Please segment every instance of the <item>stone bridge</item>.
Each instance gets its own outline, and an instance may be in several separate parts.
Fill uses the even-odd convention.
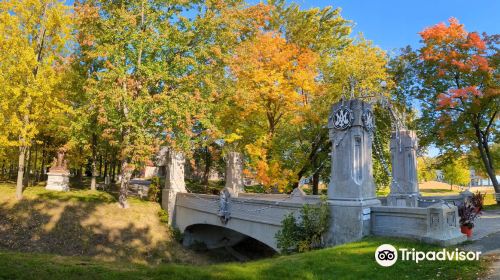
[[[331,214],[330,227],[325,237],[326,245],[335,245],[358,240],[368,235],[405,237],[445,246],[460,243],[466,239],[460,232],[457,207],[443,200],[425,200],[419,194],[416,170],[416,157],[417,141],[415,132],[402,129],[394,131],[391,138],[392,178],[391,191],[388,197],[376,197],[372,166],[372,148],[374,121],[371,105],[355,99],[337,103],[332,108],[332,113],[328,124],[332,145],[331,162],[332,169],[327,194],[327,200]],[[283,218],[290,213],[298,214],[304,204],[314,204],[319,202],[319,196],[307,196],[299,189],[295,189],[291,195],[277,194],[249,194],[244,192],[242,173],[242,161],[241,154],[234,152],[227,154],[226,171],[226,186],[219,196],[188,193],[184,181],[184,156],[180,153],[169,149],[164,158],[166,181],[165,187],[162,191],[162,207],[169,212],[169,223],[184,233],[184,244],[188,245],[202,242],[209,248],[232,246],[247,237],[255,239],[275,250],[278,250],[275,235],[280,229]],[[463,201],[467,194],[448,199],[451,201]]]
[[[277,251],[275,235],[281,228],[281,223],[284,217],[290,213],[298,213],[304,203],[316,203],[320,200],[318,196],[306,196],[299,192],[295,192],[291,195],[267,194],[249,194],[241,193],[230,197],[228,201],[228,215],[227,219],[221,213],[220,196],[188,193],[181,193],[177,194],[173,220],[174,225],[184,233],[183,245],[189,245],[201,240],[208,248],[215,248],[234,245],[248,237],[255,239]]]

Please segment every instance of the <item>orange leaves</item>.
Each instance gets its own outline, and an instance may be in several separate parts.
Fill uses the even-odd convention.
[[[243,110],[259,111],[263,113],[269,113],[277,117],[281,114],[285,114],[296,109],[302,100],[298,90],[300,89],[311,93],[315,91],[316,84],[314,79],[317,74],[316,63],[318,59],[315,53],[306,49],[300,49],[296,46],[288,43],[276,33],[269,32],[259,34],[255,39],[241,44],[236,50],[236,54],[230,63],[231,69],[237,80],[239,90],[235,97],[235,102],[241,106]]]
[[[453,72],[456,70],[466,73],[481,72],[489,73],[492,69],[488,64],[485,54],[486,44],[476,32],[467,32],[461,24],[454,18],[449,18],[449,27],[442,23],[424,29],[420,34],[425,45],[421,50],[421,56],[423,60],[430,62],[434,62],[438,65],[439,76],[445,76],[445,72]]]
[[[457,19],[452,16],[449,20],[449,26],[446,26],[445,23],[440,23],[435,25],[431,27],[425,28],[420,34],[424,41],[429,41],[431,40],[437,43],[450,43],[458,39],[460,39],[467,35],[467,33]]]
[[[447,94],[442,93],[438,95],[438,109],[454,108],[458,106],[461,102],[465,102],[467,100],[483,97],[483,93],[475,86],[469,86],[462,88],[454,89],[450,89]]]
[[[486,51],[486,42],[475,32],[467,32],[457,19],[451,17],[448,27],[443,23],[424,29],[420,34],[425,45],[420,49],[421,57],[426,65],[436,74],[428,73],[429,79],[441,80],[443,82],[452,84],[446,92],[439,95],[437,101],[437,109],[440,110],[460,107],[462,111],[470,106],[475,107],[479,104],[484,96],[482,91],[478,87],[483,81],[487,81],[491,76],[493,69],[489,64]]]

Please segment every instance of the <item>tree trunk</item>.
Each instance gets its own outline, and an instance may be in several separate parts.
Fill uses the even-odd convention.
[[[312,190],[312,194],[314,195],[318,195],[319,185],[319,180],[320,170],[318,169],[313,175]]]
[[[32,184],[33,186],[37,179],[37,168],[38,152],[38,146],[35,141],[34,148],[35,146],[35,154],[34,161],[33,165],[34,175],[31,182],[31,186]]]
[[[16,188],[16,197],[18,200],[22,199],[23,195],[22,196],[23,188],[24,173],[25,161],[25,160],[27,148],[28,147],[22,146],[20,147],[19,148],[18,169],[17,181]]]
[[[5,179],[5,160],[3,160],[2,163],[2,169],[1,167],[2,171],[2,179]]]
[[[205,191],[207,191],[207,190],[209,183],[210,170],[212,165],[212,161],[210,151],[208,147],[209,146],[205,147],[205,167],[203,175],[203,183],[205,187]]]
[[[98,173],[99,177],[102,177],[102,173],[103,161],[103,157],[101,154],[99,157],[99,164]]]
[[[94,134],[92,136],[92,162],[91,166],[92,170],[91,169],[92,174],[91,181],[91,190],[94,191],[96,190],[96,182],[97,168],[96,164],[97,158],[97,150],[96,152],[97,146],[97,136],[98,135]]]
[[[28,186],[30,178],[31,168],[31,151],[32,151],[31,147],[32,146],[28,147],[25,160],[26,164],[25,165],[25,171],[24,173],[23,188],[29,187]]]
[[[106,153],[104,160],[104,172],[103,174],[105,179],[108,175],[108,164],[107,155]]]
[[[45,167],[45,160],[46,154],[45,145],[45,141],[42,146],[42,152],[41,163],[39,177],[38,176],[37,181],[42,181],[44,179]]]
[[[129,182],[132,174],[132,169],[129,165],[126,159],[124,159],[123,161],[122,159],[121,170],[121,181],[119,197],[119,204],[121,208],[129,208],[129,205],[127,199]]]
[[[487,137],[481,131],[478,124],[474,124],[476,137],[478,141],[477,143],[481,158],[489,178],[490,178],[493,186],[496,193],[500,193],[500,187],[498,181],[496,177],[496,173],[494,169],[493,164],[488,145]],[[500,200],[496,202],[500,205]]]

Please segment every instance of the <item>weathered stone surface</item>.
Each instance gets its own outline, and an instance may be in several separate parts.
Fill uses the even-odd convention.
[[[48,190],[59,191],[69,191],[69,174],[63,173],[52,173],[50,172],[46,174],[48,175],[47,184],[45,188]]]
[[[331,156],[332,166],[330,184],[328,188],[328,201],[331,211],[331,227],[326,239],[330,246],[358,240],[370,234],[370,207],[382,205],[376,198],[375,187],[372,170],[372,158],[373,114],[371,110],[371,105],[360,100],[350,100],[337,103],[332,106],[332,114],[329,120],[329,135],[332,142],[332,152]]]
[[[244,188],[243,179],[243,158],[241,153],[235,152],[229,152],[227,156],[226,169],[225,187],[231,191],[236,197],[240,193],[245,192]]]
[[[330,117],[329,126],[329,134],[332,145],[331,161],[332,160],[331,178],[328,190],[328,199],[335,199],[362,200],[376,198],[375,191],[375,184],[373,179],[372,164],[372,140],[373,132],[366,129],[362,120],[363,113],[367,111],[371,112],[371,105],[360,100],[350,100],[334,104],[332,108],[332,114],[342,108],[347,108],[352,112],[353,118],[352,125],[344,130],[335,129],[334,124],[334,119]]]
[[[175,151],[171,149],[166,153],[165,166],[165,186],[162,192],[162,208],[168,211],[169,217],[169,224],[174,225],[173,223],[175,215],[175,206],[177,193],[182,193],[186,192],[184,177],[184,168],[185,160],[184,155],[180,152]]]
[[[362,239],[362,238],[371,234],[371,223],[370,219],[371,207],[382,205],[378,199],[370,199],[368,200],[362,200],[358,201],[352,200],[327,200],[330,207],[331,214],[330,229],[326,236],[327,245],[336,245],[351,242]]]
[[[66,150],[64,148],[60,148],[57,153],[57,157],[54,158],[50,169],[49,168],[49,172],[54,174],[57,173],[65,174],[69,174],[69,171],[67,167],[67,160],[64,159]]]
[[[415,132],[410,130],[400,130],[392,133],[390,143],[392,167],[392,176],[393,180],[390,187],[391,191],[388,197],[388,206],[409,207],[416,207],[418,204],[419,191],[418,187],[416,154],[417,146],[417,137]]]
[[[255,194],[253,195],[247,194],[243,197],[236,197],[231,199],[231,218],[226,224],[221,220],[219,214],[220,209],[219,204],[219,196],[211,195],[187,193],[177,193],[176,216],[176,226],[187,235],[185,245],[193,244],[193,242],[199,241],[203,242],[211,248],[230,246],[241,241],[241,234],[251,237],[267,245],[275,250],[278,250],[275,235],[281,228],[281,223],[285,216],[292,212],[298,215],[305,201],[295,202],[287,196],[274,196],[272,200]],[[307,199],[307,203],[319,203],[319,197],[315,196]]]
[[[381,236],[406,237],[416,239],[428,243],[438,244],[441,246],[446,246],[458,244],[466,240],[465,236],[461,233],[458,224],[458,211],[456,206],[449,205],[445,205],[438,203],[426,208],[412,207],[371,207],[372,232],[374,235]]]

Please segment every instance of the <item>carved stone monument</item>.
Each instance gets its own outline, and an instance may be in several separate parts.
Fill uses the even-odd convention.
[[[230,152],[227,157],[226,170],[225,187],[231,191],[235,196],[239,193],[245,192],[244,188],[243,179],[243,161],[241,153],[235,152]]]
[[[333,105],[328,127],[330,139],[332,143],[332,151],[331,155],[332,165],[330,185],[328,187],[328,200],[331,211],[331,227],[326,241],[331,245],[335,245],[358,240],[365,236],[370,234],[370,207],[382,205],[380,201],[376,199],[375,186],[372,171],[372,140],[374,125],[374,120],[371,105],[360,100],[342,101]]]
[[[418,205],[419,190],[418,186],[416,153],[417,147],[417,137],[415,132],[410,130],[400,130],[392,133],[390,143],[392,167],[392,177],[393,179],[390,188],[390,193],[387,199],[389,206],[410,207],[417,207]]]
[[[69,191],[69,176],[70,174],[67,167],[67,162],[64,158],[66,150],[62,148],[58,150],[57,158],[56,156],[53,160],[52,165],[47,174],[48,178],[46,188],[47,190],[62,191]]]
[[[185,159],[184,155],[180,152],[175,151],[169,148],[165,155],[165,186],[162,192],[162,208],[167,210],[169,217],[169,223],[171,226],[175,214],[174,209],[175,209],[176,197],[177,193],[182,192],[186,192],[184,177],[184,169]]]

